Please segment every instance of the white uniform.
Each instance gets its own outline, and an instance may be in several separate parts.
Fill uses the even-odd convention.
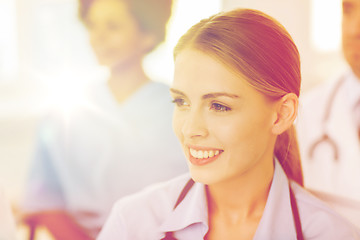
[[[84,227],[88,229],[95,237],[103,224],[114,202],[121,197],[139,190],[148,184],[169,179],[187,171],[186,161],[180,145],[173,132],[171,124],[173,106],[167,85],[151,82],[143,86],[123,103],[119,104],[110,92],[105,81],[90,87],[88,97],[84,103],[74,104],[72,111],[56,113],[41,124],[40,128],[35,157],[32,163],[26,189],[23,206],[25,211],[43,211],[57,209],[65,209]]]
[[[300,110],[296,125],[303,167],[305,186],[312,189],[323,191],[360,201],[360,147],[357,126],[354,114],[354,108],[356,104],[360,99],[360,82],[350,70],[335,80],[315,88],[303,96],[300,100]],[[322,140],[324,136],[328,136],[328,140]]]
[[[162,239],[166,232],[173,232],[176,239],[197,240],[203,239],[209,229],[206,191],[204,184],[195,183],[180,204],[173,210],[176,201],[186,183],[191,178],[188,174],[169,181],[146,189],[134,195],[126,197],[116,203],[110,216],[99,235],[98,240],[114,240],[118,239],[125,240],[155,240]],[[304,239],[323,240],[337,240],[342,239],[351,240],[360,239],[358,230],[319,200],[310,194],[298,185],[292,181],[291,186],[297,203]],[[289,182],[280,164],[276,160],[274,175],[264,211],[253,239],[258,240],[268,239],[273,240],[283,240],[296,239],[296,232],[290,199]]]

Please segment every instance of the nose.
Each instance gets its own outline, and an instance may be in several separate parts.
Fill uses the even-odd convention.
[[[198,110],[193,109],[189,111],[184,118],[182,129],[182,134],[183,134],[185,138],[192,139],[197,139],[206,137],[208,135],[208,131],[207,126],[204,115],[205,114]]]
[[[95,45],[104,44],[107,38],[107,34],[106,30],[105,30],[101,28],[94,28],[89,31],[90,33],[90,37],[91,43]]]

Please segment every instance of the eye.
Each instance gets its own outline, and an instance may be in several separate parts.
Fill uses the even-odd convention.
[[[228,107],[218,103],[212,103],[210,109],[215,111],[218,112],[226,112],[231,110],[232,109]]]
[[[189,106],[189,104],[184,100],[186,99],[180,98],[176,98],[172,101],[175,105],[176,104],[177,107]]]
[[[345,15],[349,15],[351,14],[354,7],[353,7],[351,3],[348,3],[344,2],[343,5],[343,14]]]

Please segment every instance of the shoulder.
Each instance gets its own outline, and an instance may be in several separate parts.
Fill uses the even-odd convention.
[[[151,80],[150,85],[152,88],[157,90],[160,91],[168,92],[169,90],[169,86],[167,84],[157,81],[152,81]]]
[[[172,118],[173,105],[171,101],[171,97],[169,89],[169,86],[163,83],[151,81],[139,91],[138,97],[137,101],[141,101],[141,105],[146,105],[146,109],[143,110],[143,113],[157,120],[160,118],[164,117],[168,123]]]
[[[92,81],[90,84],[84,85],[82,89],[77,89],[76,93],[73,93],[65,97],[70,99],[64,99],[63,103],[55,103],[50,105],[46,110],[41,119],[39,124],[39,128],[56,130],[61,131],[70,128],[71,124],[75,123],[79,125],[76,126],[81,126],[85,124],[91,119],[98,118],[99,114],[105,112],[104,101],[110,94],[105,81]]]
[[[190,178],[189,174],[185,174],[168,181],[154,184],[133,195],[130,195],[119,200],[115,203],[110,216],[102,231],[101,235],[106,237],[113,236],[112,234],[119,229],[126,233],[126,239],[144,239],[147,237],[150,239],[155,239],[162,234],[159,231],[160,226],[166,217],[173,209],[179,195],[186,183]],[[141,226],[141,231],[137,231],[139,226]]]
[[[292,185],[299,210],[299,214],[301,219],[302,228],[306,239],[360,239],[359,233],[360,233],[358,229],[331,208],[327,204],[316,197],[298,185],[292,182]]]
[[[329,80],[305,92],[300,96],[299,103],[299,109],[298,116],[296,120],[295,125],[298,131],[298,139],[300,143],[305,142],[303,138],[307,139],[310,136],[321,134],[322,128],[318,127],[319,125],[321,126],[328,107],[331,101],[331,97],[336,87],[342,79],[342,75],[337,77]]]
[[[137,212],[141,212],[141,214],[147,213],[147,214],[151,212],[152,217],[156,218],[160,218],[168,212],[172,211],[177,198],[180,193],[182,189],[190,178],[189,174],[187,173],[172,179],[168,181],[154,184],[147,187],[141,191],[137,193],[123,198],[116,202],[115,207],[116,211],[120,214],[125,215],[131,215]],[[144,211],[139,211],[141,209]]]
[[[336,77],[320,84],[305,92],[300,96],[300,100],[302,104],[303,105],[307,106],[314,103],[314,100],[318,100],[315,103],[317,105],[323,105],[327,100],[332,90],[335,86],[341,79],[341,77]]]
[[[312,106],[312,108],[315,106],[321,106],[323,107],[329,100],[330,96],[334,91],[341,81],[349,75],[349,71],[346,71],[326,81],[319,84],[305,92],[300,96],[300,100],[301,102],[305,107]]]
[[[169,100],[168,102],[170,102],[170,90],[169,92],[170,87],[164,83],[152,81],[151,82],[147,84],[145,88],[148,95],[149,93],[153,99],[163,99],[165,98]]]

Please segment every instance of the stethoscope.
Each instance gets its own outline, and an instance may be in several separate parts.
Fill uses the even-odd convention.
[[[334,157],[335,161],[339,161],[339,148],[335,142],[327,133],[326,128],[334,101],[335,98],[341,86],[345,81],[345,77],[342,77],[340,81],[338,81],[336,85],[334,87],[329,97],[325,110],[322,121],[322,133],[323,133],[320,138],[313,143],[310,147],[308,154],[311,160],[312,159],[316,148],[322,143],[326,143],[330,145],[333,150],[334,154]]]

